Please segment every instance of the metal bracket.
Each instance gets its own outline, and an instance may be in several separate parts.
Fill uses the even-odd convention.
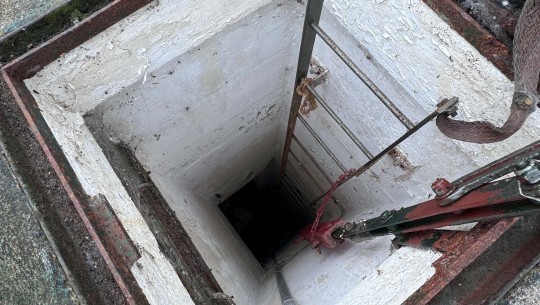
[[[520,176],[519,171],[525,169],[529,166],[531,161],[540,157],[540,140],[529,145],[508,155],[462,177],[448,185],[440,183],[440,181],[436,181],[433,186],[443,185],[444,189],[434,189],[439,205],[444,206],[451,204],[473,190],[496,179],[513,172],[518,171],[518,177]]]
[[[531,200],[536,204],[540,204],[540,161],[533,159],[531,159],[526,165],[515,171],[516,176],[520,182],[519,185],[519,191],[522,196]]]
[[[311,76],[312,81],[311,82],[311,87],[314,88],[327,82],[328,80],[329,69],[320,61],[320,59],[315,56],[312,56],[310,61],[310,65],[308,77]]]
[[[524,185],[521,183],[519,183],[519,191],[520,195],[531,200],[534,204],[540,205],[540,184],[530,185]]]

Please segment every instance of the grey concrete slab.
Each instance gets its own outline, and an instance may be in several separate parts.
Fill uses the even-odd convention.
[[[540,264],[538,264],[533,268],[511,289],[507,292],[504,296],[496,305],[509,305],[540,304]]]
[[[23,191],[18,185],[8,165],[3,152],[0,147],[0,304],[20,305],[35,304],[78,304],[77,298],[69,284],[59,262],[36,217],[28,199]]]
[[[70,1],[66,0],[0,0],[0,38],[24,26],[35,19],[45,14],[49,11]]]

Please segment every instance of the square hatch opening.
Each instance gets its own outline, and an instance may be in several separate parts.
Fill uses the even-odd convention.
[[[257,259],[263,266],[274,261],[277,251],[290,240],[295,238],[299,230],[314,218],[313,210],[305,206],[307,199],[300,189],[293,187],[287,190],[276,188],[261,189],[256,180],[252,180],[230,197],[222,202],[219,207],[250,250]]]
[[[238,304],[280,304],[274,269],[261,267],[275,255],[277,261],[287,261],[283,273],[295,298],[304,303],[343,304],[363,297],[374,304],[389,295],[403,301],[435,273],[432,264],[441,254],[404,248],[391,252],[388,237],[361,244],[345,244],[338,249],[320,254],[304,244],[294,245],[291,240],[297,230],[313,219],[316,200],[343,171],[364,163],[366,158],[325,111],[317,110],[304,117],[306,124],[298,124],[282,183],[278,164],[282,154],[305,8],[299,1],[234,1],[228,6],[216,5],[217,1],[190,2],[161,0],[138,11],[49,64],[34,76],[24,81],[52,135],[85,194],[105,196],[141,254],[141,259],[130,268],[142,290],[154,304],[174,302],[187,294],[178,274],[182,273],[180,262],[173,259],[168,243],[158,239],[171,231],[185,233],[223,291]],[[424,29],[441,22],[424,4],[409,6],[407,1],[387,2],[373,1],[365,4],[369,9],[330,4],[324,9],[321,24],[363,68],[411,117],[421,118],[437,101],[425,87],[441,89],[444,96],[449,95],[451,82],[456,88],[487,87],[496,95],[510,84],[496,75],[480,84],[466,77],[454,82],[432,73],[446,69],[461,73],[447,63],[447,50],[433,52],[433,43],[447,38]],[[386,157],[363,176],[355,178],[336,193],[322,221],[340,217],[350,220],[374,217],[385,210],[411,204],[427,197],[434,172],[448,164],[456,164],[445,173],[451,178],[473,168],[480,159],[468,148],[437,139],[437,129],[432,126],[423,130],[423,136],[403,145],[402,151]],[[316,42],[314,52],[330,71],[330,82],[322,85],[321,92],[371,151],[378,151],[406,129],[378,103],[372,93],[364,85],[351,85],[355,77],[325,44]],[[406,11],[409,26],[417,26],[424,36],[370,34],[372,29],[387,28],[381,14],[400,17]],[[140,204],[149,189],[173,221],[170,226],[153,227],[144,206]],[[134,161],[135,170],[115,164],[107,145],[125,150]],[[413,48],[430,51],[430,59],[442,66],[427,72],[415,65],[429,66],[417,58],[404,61],[399,56],[425,54]],[[384,282],[397,278],[395,270],[401,264],[399,291],[385,291]],[[357,28],[348,26],[364,17],[371,26]],[[471,93],[470,100],[483,100],[479,91],[463,90]],[[452,64],[471,61],[453,53]],[[452,45],[469,50],[450,33]],[[129,180],[128,171],[141,175],[143,180]],[[434,163],[432,156],[441,151],[452,151],[451,155],[440,155]],[[402,36],[407,40],[396,44],[387,43]],[[320,143],[324,143],[335,154],[332,158]],[[308,126],[314,128],[322,140],[315,138]],[[371,51],[362,47],[362,42],[370,42]],[[422,73],[417,84],[414,73]],[[485,65],[481,58],[474,65]],[[403,28],[389,28],[398,33]],[[251,230],[252,224],[261,229]]]
[[[207,16],[211,12],[193,7],[189,10],[172,1],[142,9],[47,66],[25,82],[35,99],[44,118],[87,194],[105,196],[143,257],[130,268],[146,295],[158,300],[168,300],[183,293],[177,275],[183,273],[180,261],[176,261],[171,246],[175,242],[159,239],[173,232],[185,232],[222,290],[238,304],[277,304],[280,300],[272,259],[287,263],[283,271],[291,290],[300,301],[319,300],[328,304],[336,296],[324,294],[326,290],[335,290],[338,282],[341,293],[358,286],[366,277],[375,277],[374,269],[391,255],[387,238],[381,238],[364,245],[346,244],[337,251],[318,253],[305,243],[293,244],[294,234],[312,219],[319,203],[314,201],[342,171],[332,160],[305,126],[298,126],[284,177],[280,180],[279,162],[283,149],[305,6],[295,1],[261,1],[242,2],[241,9],[229,7],[217,16]],[[406,185],[384,193],[390,200],[374,201],[373,176],[377,184],[387,183],[393,178],[381,176],[379,168],[376,173],[358,180],[339,191],[325,212],[322,221],[343,217],[352,220],[381,212],[409,195]],[[364,161],[361,152],[338,132],[339,128],[324,112],[314,111],[306,119],[342,160],[353,166]],[[262,220],[255,225],[266,228],[273,220],[279,228],[253,245],[251,251],[241,237],[249,223],[246,219],[260,213]],[[414,276],[418,287],[435,272],[430,265],[440,255],[400,249],[404,256],[416,258],[408,271],[422,267],[422,276]],[[331,12],[325,9],[323,17],[328,30],[342,39],[355,56],[364,56],[364,52]],[[334,60],[334,52],[318,42],[315,52],[336,76],[348,78],[347,67]],[[157,202],[165,205],[163,213],[173,217],[171,225],[153,225],[156,212],[151,205],[143,205],[150,189]],[[338,98],[345,83],[337,82],[338,86],[326,84],[327,94],[346,104],[347,100],[368,95],[366,87],[360,92],[346,92],[348,98]],[[116,161],[107,146],[124,149],[136,165],[134,170]],[[249,212],[246,201],[278,205],[273,216],[267,208]],[[252,192],[259,198],[244,200],[243,212],[227,201]],[[383,134],[384,125],[367,130],[366,139]],[[386,159],[380,168],[403,171]],[[370,64],[369,70],[384,79],[380,67]],[[146,179],[131,179],[127,172],[137,172]],[[359,120],[359,129],[372,122]],[[398,123],[385,114],[380,115],[389,122]],[[256,186],[257,192],[241,189]],[[176,11],[187,11],[188,15],[178,15]],[[231,223],[225,215],[236,217]],[[203,21],[214,17],[212,24]],[[362,116],[357,112],[351,119]],[[374,148],[378,143],[368,142]]]

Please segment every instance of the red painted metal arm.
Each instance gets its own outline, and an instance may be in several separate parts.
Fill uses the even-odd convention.
[[[301,238],[309,240],[317,246],[321,245],[330,248],[337,246],[339,241],[346,239],[357,241],[384,235],[406,233],[438,228],[446,226],[525,215],[540,212],[540,141],[537,141],[479,169],[451,183],[443,179],[437,179],[432,187],[437,196],[433,199],[416,205],[398,210],[385,211],[379,217],[354,223],[346,223],[338,227],[334,225],[321,225],[321,232],[317,232],[317,236],[301,234]],[[517,176],[503,180],[492,181],[512,172]],[[330,236],[337,242],[328,242]]]
[[[385,211],[381,216],[358,223],[348,223],[331,234],[335,239],[350,239],[354,241],[359,241],[383,235],[407,233],[439,228],[446,226],[511,217],[540,212],[540,206],[534,197],[540,197],[540,184],[529,185],[525,186],[515,177],[504,180],[493,182],[479,188],[467,194],[450,206],[439,206],[437,198],[400,210]]]

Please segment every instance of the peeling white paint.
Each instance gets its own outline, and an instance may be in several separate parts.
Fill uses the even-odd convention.
[[[429,251],[416,250],[408,247],[404,247],[399,249],[389,258],[371,272],[362,282],[357,285],[334,304],[345,305],[354,305],[359,304],[368,305],[393,304],[397,305],[401,304],[425,282],[435,274],[435,269],[430,265],[442,256],[440,253]],[[376,293],[367,293],[370,292],[376,291]]]
[[[139,249],[142,256],[132,268],[133,274],[151,304],[194,304],[169,262],[162,254],[153,235],[85,125],[81,115],[94,108],[112,95],[135,82],[148,80],[148,70],[153,66],[158,67],[207,39],[227,26],[239,20],[270,1],[232,1],[224,8],[219,1],[163,1],[159,4],[155,3],[140,10],[74,50],[65,54],[63,58],[47,66],[36,77],[25,81],[28,87],[40,92],[35,97],[49,126],[59,143],[86,193],[90,195],[101,193],[105,195],[133,242]],[[155,32],[160,33],[162,40],[154,42]],[[201,7],[216,9],[197,9]]]
[[[63,110],[52,100],[45,95],[36,95],[35,98],[49,127],[53,133],[80,182],[86,194],[93,196],[101,193],[105,196],[131,239],[140,252],[141,258],[131,268],[134,276],[151,304],[173,303],[180,300],[186,304],[193,304],[190,297],[171,265],[160,250],[155,238],[126,191],[86,126],[80,114]],[[32,88],[32,80],[26,80],[27,85]]]
[[[456,96],[460,97],[460,117],[469,120],[478,120],[487,119],[500,126],[508,116],[513,90],[513,84],[475,49],[436,15],[431,9],[420,0],[380,1],[371,0],[358,3],[346,0],[329,0],[325,5],[350,32],[354,37],[366,47],[381,64],[426,111],[431,111],[440,98]],[[535,113],[526,123],[523,129],[508,140],[495,144],[481,145],[457,142],[458,147],[478,164],[485,164],[531,142],[540,136],[537,126],[539,114]]]

